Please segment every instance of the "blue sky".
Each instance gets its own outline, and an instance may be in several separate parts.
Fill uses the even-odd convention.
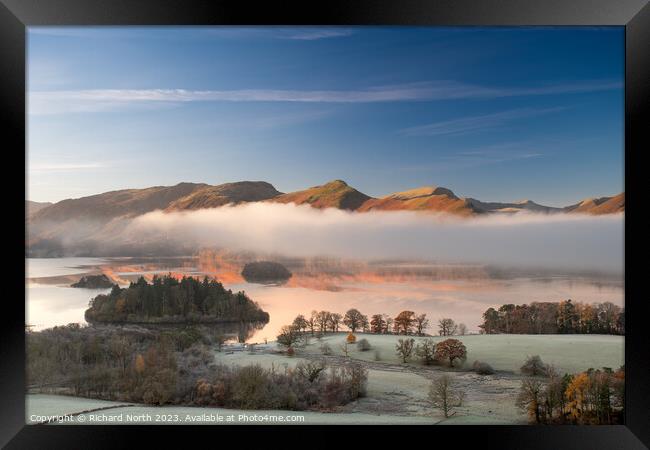
[[[424,185],[441,185],[460,195],[491,201],[530,199],[549,205],[565,205],[586,197],[616,194],[623,190],[623,130],[624,28],[545,28],[313,27],[49,28],[39,27],[28,30],[28,199],[39,201],[55,201],[119,189],[175,184],[182,181],[218,183],[243,180],[266,180],[285,193],[340,178],[368,195],[379,196]]]

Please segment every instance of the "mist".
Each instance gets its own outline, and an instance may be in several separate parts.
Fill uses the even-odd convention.
[[[622,274],[624,267],[624,214],[594,216],[575,214],[536,214],[494,215],[471,218],[403,211],[357,213],[332,208],[321,210],[305,205],[262,203],[251,203],[203,210],[166,213],[158,211],[134,218],[120,234],[131,243],[161,239],[172,245],[226,248],[230,250],[280,254],[295,257],[323,256],[370,259],[419,259],[448,263],[473,263],[523,267],[577,270],[591,270]]]

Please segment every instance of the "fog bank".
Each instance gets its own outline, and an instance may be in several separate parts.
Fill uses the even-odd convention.
[[[306,205],[262,203],[249,204],[186,212],[165,213],[157,211],[136,218],[124,230],[123,237],[132,242],[155,239],[186,245],[209,246],[265,253],[280,253],[288,256],[305,257],[318,255],[351,258],[413,258],[444,262],[477,263],[579,270],[595,270],[623,273],[624,237],[624,214],[597,216],[560,214],[550,215],[520,213],[515,215],[493,215],[467,219],[446,215],[401,211],[357,213],[333,209],[319,210]]]

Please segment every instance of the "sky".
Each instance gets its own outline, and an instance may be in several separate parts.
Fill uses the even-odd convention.
[[[369,27],[32,27],[28,28],[28,123],[27,198],[36,201],[57,201],[121,189],[192,182],[215,184],[245,180],[266,180],[285,193],[339,179],[373,197],[426,185],[445,186],[460,196],[489,201],[531,200],[551,206],[565,206],[585,198],[617,194],[624,190],[624,28],[616,27],[509,28]]]

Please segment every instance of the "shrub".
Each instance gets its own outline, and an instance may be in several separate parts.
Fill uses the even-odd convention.
[[[321,345],[320,349],[322,354],[328,356],[332,354],[332,351],[330,345],[327,343],[325,343]]]
[[[346,338],[347,343],[355,343],[356,341],[356,336],[351,332],[349,332]]]
[[[521,373],[526,375],[533,376],[548,376],[549,368],[541,359],[539,355],[534,355],[528,357],[525,362],[520,369]]]
[[[482,362],[477,360],[478,361],[474,361],[473,365],[473,369],[477,374],[484,375],[490,375],[495,373],[494,369],[487,363],[486,362]]]
[[[293,347],[288,347],[287,350],[287,354],[289,357],[293,357],[295,355],[295,351]]]
[[[367,339],[363,338],[357,342],[357,350],[362,351],[369,351],[371,348],[371,346]]]
[[[381,355],[380,351],[376,349],[374,353],[374,357],[375,361],[381,361]]]

